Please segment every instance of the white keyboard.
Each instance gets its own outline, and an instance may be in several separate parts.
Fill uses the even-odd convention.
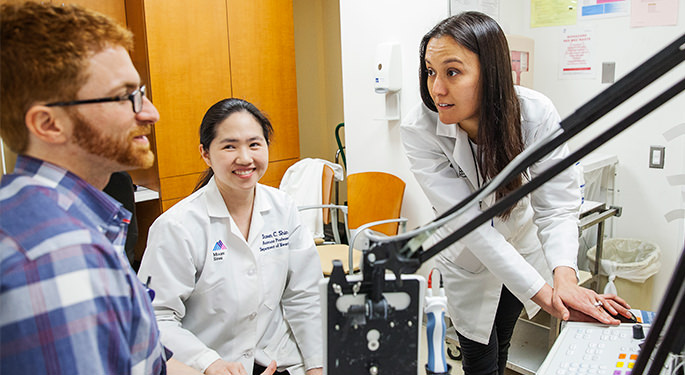
[[[633,323],[610,326],[594,323],[567,322],[537,373],[539,375],[591,375],[595,374],[608,375],[631,375],[640,350],[639,345],[644,339],[633,339]],[[644,336],[647,335],[648,326],[642,324]]]

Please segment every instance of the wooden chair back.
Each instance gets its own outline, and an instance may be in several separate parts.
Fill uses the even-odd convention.
[[[326,205],[331,204],[331,197],[334,181],[334,172],[332,168],[328,165],[324,165],[322,175],[322,204]],[[323,224],[330,224],[330,208],[323,208]]]
[[[394,175],[382,172],[362,172],[348,175],[347,180],[348,208],[348,224],[350,229],[355,229],[364,224],[374,221],[399,218],[402,204],[405,187],[404,181]],[[371,229],[390,235],[397,235],[399,223],[390,223],[376,226]]]

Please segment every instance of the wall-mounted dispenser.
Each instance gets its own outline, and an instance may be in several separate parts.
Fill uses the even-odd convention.
[[[399,91],[401,88],[402,72],[401,65],[401,52],[399,43],[382,43],[377,46],[374,70],[374,92],[385,95],[385,103],[384,114],[378,119],[383,120],[399,120],[400,100]]]
[[[376,61],[374,80],[374,89],[376,93],[383,94],[398,91],[401,87],[401,62],[400,45],[393,43],[383,43],[378,45],[376,53]]]

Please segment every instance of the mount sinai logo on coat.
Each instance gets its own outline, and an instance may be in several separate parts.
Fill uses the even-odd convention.
[[[218,261],[223,260],[226,252],[227,248],[220,239],[215,244],[212,251],[213,261]]]

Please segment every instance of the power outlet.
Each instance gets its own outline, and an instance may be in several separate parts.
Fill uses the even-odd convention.
[[[655,168],[662,169],[664,168],[665,146],[650,146],[649,163],[649,168]]]

